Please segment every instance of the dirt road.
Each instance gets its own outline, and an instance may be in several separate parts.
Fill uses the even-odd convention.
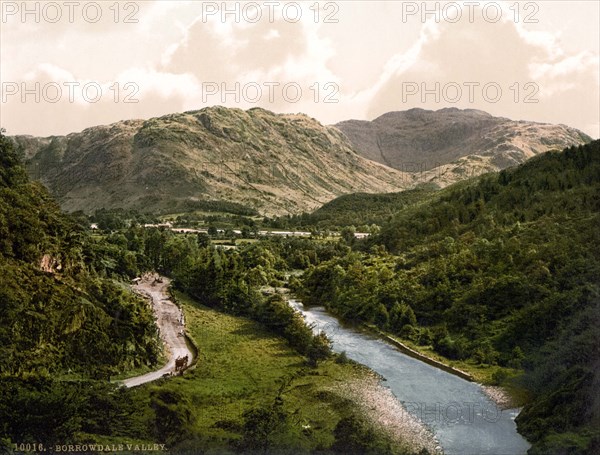
[[[175,372],[175,360],[179,357],[188,356],[188,366],[193,361],[193,354],[187,345],[183,335],[184,325],[183,312],[171,301],[167,292],[170,281],[164,277],[160,277],[160,282],[156,280],[157,275],[147,274],[132,288],[137,292],[151,299],[154,312],[159,330],[168,355],[168,361],[166,365],[156,371],[123,380],[122,384],[128,387],[134,387],[161,378],[164,374]]]

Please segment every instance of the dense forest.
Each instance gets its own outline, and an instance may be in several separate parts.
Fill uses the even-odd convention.
[[[369,323],[419,345],[431,347],[446,358],[486,365],[497,365],[526,371],[519,381],[534,395],[517,419],[519,430],[534,443],[531,453],[596,453],[600,448],[600,403],[597,397],[600,369],[600,286],[600,140],[589,144],[535,157],[523,165],[452,186],[424,202],[401,208],[375,237],[353,244],[353,252],[309,268],[298,288],[306,304],[322,304],[344,319]],[[507,379],[499,376],[495,378],[500,383]]]
[[[267,224],[277,228],[288,228],[322,230],[337,230],[352,227],[364,230],[373,225],[379,226],[391,220],[394,214],[405,207],[410,206],[429,199],[435,194],[438,185],[432,184],[421,184],[417,188],[396,193],[371,194],[367,193],[356,193],[339,196],[311,213],[304,213],[300,215],[290,215],[269,220]]]
[[[115,388],[106,382],[106,378],[123,370],[156,364],[160,353],[157,330],[150,307],[111,279],[110,265],[103,261],[99,246],[76,222],[60,212],[59,208],[41,185],[29,181],[11,141],[0,135],[0,320],[0,447],[10,448],[9,441],[70,441],[77,432],[93,432],[108,425],[108,421],[119,401]],[[98,413],[90,413],[89,408],[103,403]]]
[[[40,184],[29,182],[9,142],[2,137],[0,141],[2,165],[0,172],[0,229],[2,241],[0,248],[0,266],[2,277],[0,288],[1,311],[0,337],[1,341],[0,374],[19,378],[25,374],[45,375],[68,370],[88,375],[101,375],[143,363],[154,364],[158,352],[156,332],[151,311],[137,299],[107,278],[110,274],[106,263],[102,262],[99,248],[77,224],[61,213],[57,205]]]

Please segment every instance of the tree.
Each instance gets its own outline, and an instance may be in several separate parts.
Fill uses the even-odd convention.
[[[342,228],[342,229],[340,233],[341,237],[347,244],[351,245],[355,240],[355,236],[356,228],[353,226],[349,226]]]
[[[386,453],[393,453],[390,446],[389,442],[379,437],[372,427],[361,418],[353,415],[340,419],[334,430],[335,441],[331,448],[334,453],[338,453],[346,455],[372,455]]]
[[[208,247],[210,244],[210,239],[208,235],[206,233],[200,232],[197,236],[197,241],[198,247],[203,248]]]
[[[417,322],[416,317],[414,312],[410,306],[405,304],[401,304],[396,302],[393,306],[389,316],[390,324],[395,333],[399,334],[406,325],[415,326]]]
[[[302,316],[298,313],[294,312],[291,320],[286,327],[284,331],[284,335],[291,345],[302,354],[307,354],[311,344],[313,336],[310,328],[306,324]]]
[[[511,354],[511,358],[509,362],[509,366],[513,368],[520,369],[522,366],[522,362],[525,357],[525,356],[522,350],[519,346],[515,346]]]
[[[157,389],[151,393],[151,406],[155,413],[155,431],[157,439],[172,444],[185,439],[189,433],[193,419],[192,407],[189,399],[180,392],[167,390]]]
[[[319,361],[325,360],[330,357],[331,353],[331,349],[332,343],[324,332],[320,332],[318,335],[314,336],[307,353],[309,364],[316,367]]]
[[[374,323],[379,327],[383,329],[386,329],[389,323],[390,318],[388,312],[386,308],[383,304],[379,304],[376,310],[374,319]]]

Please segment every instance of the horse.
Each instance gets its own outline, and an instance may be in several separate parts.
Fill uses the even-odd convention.
[[[183,357],[178,357],[175,362],[175,371],[182,371],[187,367],[188,361],[188,356],[186,355]]]

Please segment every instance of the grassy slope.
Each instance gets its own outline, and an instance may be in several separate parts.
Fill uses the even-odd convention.
[[[335,393],[323,393],[337,384],[368,374],[366,368],[356,365],[335,363],[332,359],[323,363],[316,369],[307,368],[303,357],[294,352],[282,338],[274,336],[257,323],[247,319],[228,315],[200,305],[179,292],[177,296],[185,309],[189,334],[200,348],[197,366],[181,377],[155,383],[144,388],[143,394],[153,394],[159,389],[179,394],[189,401],[194,412],[193,424],[189,431],[190,437],[178,442],[175,450],[205,450],[209,453],[221,453],[239,440],[244,412],[253,408],[272,405],[283,383],[287,384],[282,395],[284,409],[289,415],[287,428],[275,438],[274,444],[294,454],[328,448],[334,441],[332,432],[339,419],[353,413],[353,404]],[[311,425],[310,434],[303,433],[302,425]]]

